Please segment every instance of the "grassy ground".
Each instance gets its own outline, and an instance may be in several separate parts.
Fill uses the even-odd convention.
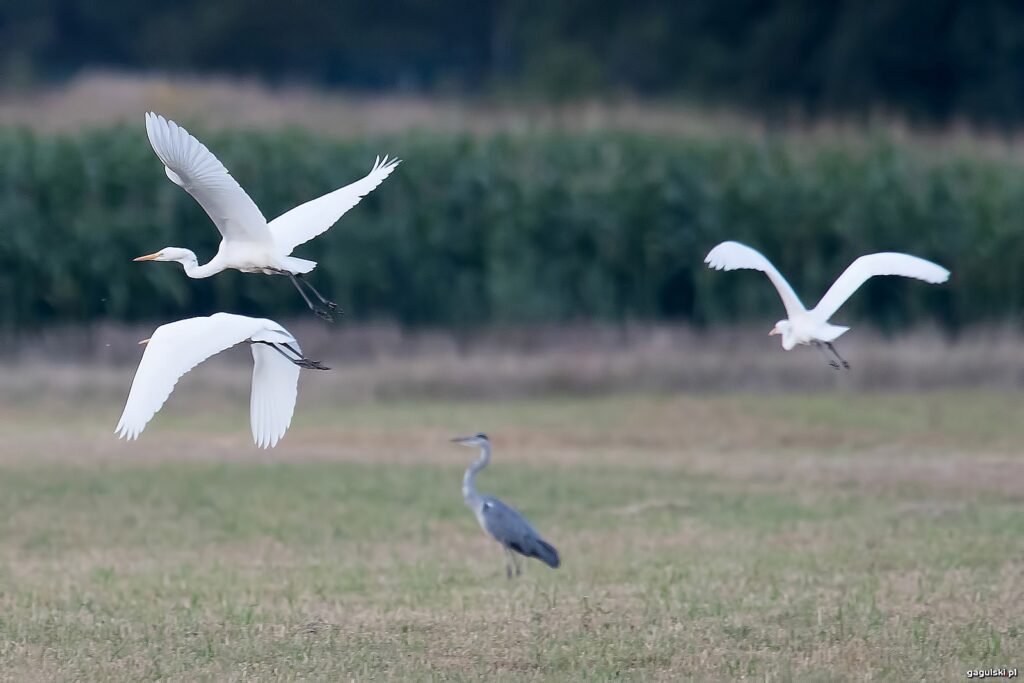
[[[964,393],[905,395],[825,394],[814,396],[630,396],[611,398],[330,404],[312,386],[302,394],[294,428],[275,452],[257,451],[248,440],[244,391],[207,404],[185,385],[136,443],[116,442],[111,433],[120,405],[106,394],[0,398],[0,675],[7,679],[342,679],[403,678],[563,680],[567,678],[823,680],[960,679],[969,668],[1019,665],[1024,646],[1024,460],[1024,402],[1016,394]],[[445,442],[452,435],[486,429],[496,444],[495,459],[478,483],[522,509],[564,555],[557,572],[531,561],[519,581],[504,579],[502,551],[484,536],[458,497],[462,469],[476,454]]]

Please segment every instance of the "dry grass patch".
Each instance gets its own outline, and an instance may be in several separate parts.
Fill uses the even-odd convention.
[[[1024,644],[1024,567],[1020,401],[998,392],[876,395],[756,396],[638,395],[486,401],[319,401],[333,389],[313,385],[283,446],[268,453],[253,449],[246,431],[245,392],[225,389],[213,415],[191,401],[203,388],[183,386],[180,404],[156,419],[138,443],[118,443],[108,432],[106,403],[42,394],[27,403],[0,401],[0,535],[0,669],[8,679],[221,680],[477,679],[830,680],[950,679],[969,668],[1008,665]],[[493,465],[480,477],[479,487],[513,502],[560,548],[565,565],[556,572],[531,561],[520,581],[505,581],[502,552],[481,533],[458,496],[462,470],[474,454],[445,442],[451,434],[486,429],[497,443]],[[53,406],[65,419],[58,429],[40,430],[40,406]]]

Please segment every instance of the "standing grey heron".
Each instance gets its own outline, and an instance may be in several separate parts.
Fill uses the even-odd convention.
[[[487,436],[481,432],[473,436],[454,438],[452,442],[471,447],[478,447],[482,450],[479,458],[467,468],[463,479],[462,492],[465,503],[474,513],[482,529],[503,546],[507,555],[506,572],[509,579],[522,573],[515,553],[536,558],[553,568],[561,566],[558,551],[540,536],[521,513],[495,497],[478,494],[475,485],[476,474],[490,463],[491,445]]]

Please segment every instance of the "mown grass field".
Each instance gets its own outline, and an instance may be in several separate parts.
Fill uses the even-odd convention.
[[[257,451],[248,437],[244,387],[213,399],[186,381],[138,442],[124,444],[111,435],[122,398],[99,391],[0,399],[0,677],[11,680],[451,679],[536,680],[595,679],[960,680],[970,668],[1020,665],[1024,644],[1024,400],[1012,393],[635,396],[488,401],[334,402],[313,381],[304,385],[295,424],[278,450]],[[462,469],[476,454],[446,442],[451,435],[485,429],[496,444],[494,463],[480,476],[480,487],[519,506],[562,552],[564,566],[557,572],[531,561],[520,580],[506,581],[501,550],[482,534],[458,495]]]

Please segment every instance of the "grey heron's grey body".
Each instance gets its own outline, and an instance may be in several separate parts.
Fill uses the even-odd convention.
[[[490,442],[486,435],[481,433],[473,436],[453,439],[453,442],[481,449],[480,457],[465,471],[462,488],[463,497],[466,504],[474,513],[482,529],[503,546],[508,556],[506,570],[508,578],[520,574],[520,567],[515,553],[536,558],[553,568],[560,567],[560,559],[557,550],[543,539],[521,513],[496,497],[478,494],[475,485],[476,474],[489,463],[491,454]]]

